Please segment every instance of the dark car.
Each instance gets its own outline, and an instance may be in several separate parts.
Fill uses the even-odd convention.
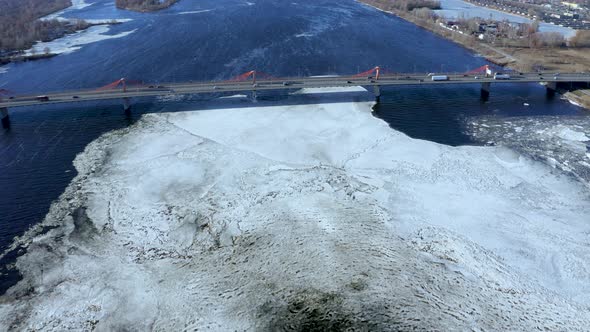
[[[76,95],[72,96],[73,99],[79,99],[80,97]]]

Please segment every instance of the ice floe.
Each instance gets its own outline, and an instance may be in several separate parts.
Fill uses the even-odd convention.
[[[42,234],[33,229],[19,240],[28,250],[16,263],[24,278],[0,300],[0,319],[5,330],[204,330],[319,330],[342,329],[373,330],[554,330],[583,331],[590,323],[589,305],[590,291],[589,201],[587,189],[571,178],[505,147],[451,147],[407,137],[371,115],[371,102],[347,101],[307,105],[269,106],[260,102],[254,107],[145,115],[134,126],[106,134],[90,144],[74,161],[79,174],[52,208],[42,226],[58,226]]]
[[[513,118],[479,117],[466,120],[466,127],[469,134],[482,143],[503,145],[517,150],[528,155],[533,158],[544,161],[551,166],[558,168],[574,176],[590,187],[590,167],[585,160],[584,156],[590,149],[590,118],[585,116],[573,117],[547,117],[521,117]]]
[[[248,98],[248,96],[244,94],[235,94],[237,95],[225,96],[219,98],[221,99],[243,99]]]
[[[190,11],[186,11],[178,13],[178,14],[182,15],[193,14],[198,14],[212,11],[212,9],[207,9],[209,10],[204,10]]]
[[[298,38],[307,37],[305,38],[309,37],[311,37],[315,36],[311,33],[299,33],[301,34],[296,34],[295,37]]]

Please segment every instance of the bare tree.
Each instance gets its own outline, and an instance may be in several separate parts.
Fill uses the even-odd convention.
[[[569,44],[572,47],[590,47],[590,30],[578,30],[575,35],[575,36],[570,39]]]

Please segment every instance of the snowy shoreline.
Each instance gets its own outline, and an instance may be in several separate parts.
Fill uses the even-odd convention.
[[[38,41],[29,49],[24,51],[25,56],[32,56],[36,54],[43,54],[45,49],[49,49],[51,54],[59,55],[60,54],[68,54],[81,49],[84,45],[104,40],[122,38],[134,33],[137,29],[127,31],[112,35],[107,34],[110,30],[110,25],[125,23],[133,20],[124,18],[126,19],[83,19],[92,26],[81,30],[47,42]],[[39,20],[53,20],[75,22],[76,18],[66,18],[62,15],[71,11],[83,9],[93,5],[93,3],[87,3],[83,0],[72,0],[72,6],[43,17]]]
[[[320,103],[324,90],[306,91],[318,104],[289,106],[270,106],[146,115],[132,127],[105,134],[90,144],[74,161],[79,174],[52,208],[43,224],[35,227],[58,226],[39,236],[33,229],[20,239],[29,249],[16,263],[25,278],[0,299],[0,318],[8,329],[176,330],[208,327],[214,330],[273,330],[289,326],[330,328],[336,326],[375,330],[421,329],[426,330],[526,330],[537,329],[581,331],[589,324],[588,240],[590,204],[587,189],[575,181],[503,147],[450,147],[407,137],[371,115],[371,102]]]

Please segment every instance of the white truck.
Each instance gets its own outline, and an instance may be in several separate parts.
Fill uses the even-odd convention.
[[[431,77],[432,81],[448,81],[449,79],[450,78],[446,75],[432,75]]]
[[[493,78],[496,80],[507,80],[511,78],[510,75],[502,73],[495,73]]]

